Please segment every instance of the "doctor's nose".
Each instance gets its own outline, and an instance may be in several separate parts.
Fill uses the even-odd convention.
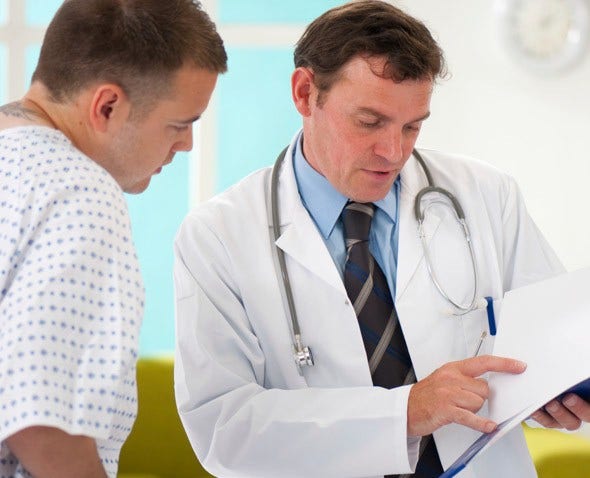
[[[374,153],[379,156],[382,157],[392,163],[396,163],[402,160],[403,156],[403,139],[401,133],[388,130],[390,131],[385,132],[375,145],[374,149]]]

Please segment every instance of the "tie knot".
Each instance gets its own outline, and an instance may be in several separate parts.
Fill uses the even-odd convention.
[[[349,240],[360,241],[368,241],[372,218],[373,218],[375,205],[372,203],[349,202],[343,210],[342,215],[345,239]]]

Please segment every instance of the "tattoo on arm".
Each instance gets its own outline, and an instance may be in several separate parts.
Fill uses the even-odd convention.
[[[34,111],[23,106],[21,102],[18,101],[1,106],[0,107],[0,113],[4,115],[4,116],[13,117],[24,119],[32,121],[39,118],[39,115]]]

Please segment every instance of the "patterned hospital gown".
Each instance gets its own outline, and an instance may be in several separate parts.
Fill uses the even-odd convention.
[[[0,130],[0,478],[29,476],[3,441],[12,434],[28,426],[39,425],[57,427],[69,433],[95,437],[99,454],[109,477],[116,477],[119,450],[129,433],[136,415],[135,365],[139,330],[143,311],[144,289],[131,236],[127,207],[121,188],[107,172],[75,148],[63,134],[50,128],[32,126]]]

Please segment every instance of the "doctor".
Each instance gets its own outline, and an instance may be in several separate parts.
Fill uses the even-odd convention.
[[[258,171],[217,197],[191,211],[183,224],[176,240],[175,280],[177,307],[176,393],[180,416],[197,456],[208,471],[222,477],[382,477],[386,475],[439,476],[481,433],[497,426],[485,417],[488,388],[481,375],[489,371],[520,374],[526,366],[514,360],[486,355],[492,346],[486,309],[479,306],[482,297],[494,297],[496,310],[505,291],[561,273],[562,266],[530,218],[514,181],[491,167],[473,160],[419,149],[435,185],[451,192],[463,208],[473,241],[474,262],[450,202],[440,192],[424,196],[419,206],[426,213],[422,230],[430,259],[427,264],[414,211],[416,194],[428,184],[425,170],[411,153],[423,123],[429,116],[434,80],[444,72],[443,54],[424,25],[387,3],[369,0],[338,6],[313,21],[297,44],[291,94],[303,121],[303,130],[295,135],[278,170],[277,205],[280,229],[278,239],[271,238],[270,210],[271,168]],[[368,244],[379,268],[385,276],[417,381],[386,388],[370,373],[368,340],[345,285],[347,256],[342,213],[349,201],[376,205]],[[463,478],[536,477],[521,431],[515,430],[461,473]],[[283,252],[303,344],[313,352],[314,366],[296,363],[293,356],[293,327],[275,265],[275,248]],[[588,405],[577,400],[570,410],[559,404],[555,424],[575,428],[588,413]],[[464,311],[453,307],[433,282],[428,264],[434,269],[447,297],[467,305]]]

